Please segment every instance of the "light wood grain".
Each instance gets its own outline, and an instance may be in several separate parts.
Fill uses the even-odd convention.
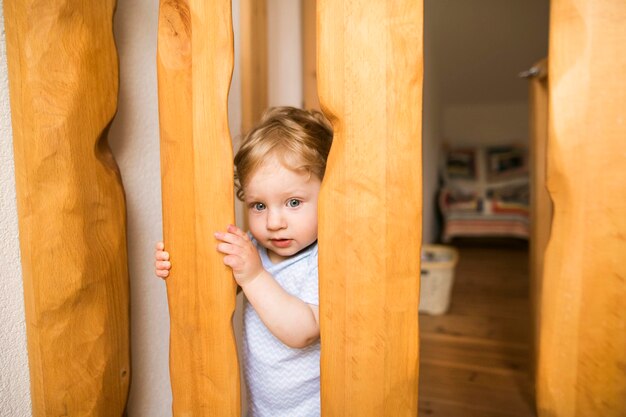
[[[319,100],[317,86],[317,49],[316,12],[317,0],[302,0],[301,27],[302,25],[302,52],[303,60],[302,64],[303,70],[303,96],[305,109],[311,109],[320,110]]]
[[[622,1],[568,0],[554,0],[552,4],[549,67],[549,100],[548,189],[554,203],[554,217],[551,236],[545,259],[541,312],[540,351],[537,385],[539,416],[585,416],[622,417],[626,415],[626,282],[626,264],[623,260],[626,247],[626,158],[624,110],[626,106],[626,24],[626,3]]]
[[[3,4],[7,44],[21,255],[25,303],[33,416],[122,416],[126,405],[130,376],[129,347],[129,293],[127,263],[125,202],[119,172],[107,142],[107,133],[117,105],[118,81],[118,65],[112,26],[115,1],[86,2],[5,0]]]
[[[446,414],[442,413],[442,407],[436,407],[435,416],[456,417],[464,417],[472,414],[467,411],[473,410],[480,416],[492,414],[500,417],[513,416],[526,417],[533,416],[533,404],[522,390],[521,385],[527,383],[528,375],[521,373],[513,373],[499,374],[490,369],[468,369],[452,367],[447,364],[435,364],[427,362],[422,362],[420,372],[424,374],[423,383],[420,389],[420,394],[429,399],[420,403],[420,408],[424,408],[428,401],[434,401],[455,404],[461,412]]]
[[[242,111],[242,133],[246,134],[260,119],[268,104],[268,57],[267,0],[240,0],[241,52]]]
[[[529,256],[531,314],[533,322],[532,341],[533,346],[532,353],[533,361],[532,372],[536,373],[537,361],[539,346],[539,335],[541,311],[540,307],[545,251],[549,241],[552,218],[552,202],[546,186],[546,180],[548,129],[548,97],[547,60],[545,59],[532,66],[538,72],[529,79],[529,119],[530,145],[529,149],[530,157],[530,226],[531,230]]]
[[[318,5],[318,84],[321,107],[334,125],[334,142],[329,158],[319,203],[321,357],[322,413],[326,416],[415,416],[417,412],[418,356],[418,314],[422,199],[421,194],[422,15],[422,1],[375,2],[359,0],[348,3],[330,0],[319,0]]]
[[[231,321],[235,306],[236,286],[230,272],[217,252],[213,233],[234,222],[232,148],[228,127],[227,100],[233,64],[233,37],[231,21],[231,4],[229,0],[211,2],[162,0],[160,4],[157,54],[163,207],[164,238],[173,266],[167,282],[168,301],[170,314],[170,371],[172,387],[174,416],[240,416],[239,374],[235,342]]]

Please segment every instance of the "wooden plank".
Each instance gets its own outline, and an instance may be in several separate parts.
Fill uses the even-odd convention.
[[[246,133],[257,123],[268,106],[268,42],[267,19],[267,0],[241,0],[240,5],[241,66],[242,98],[242,134]]]
[[[22,268],[24,289],[32,406],[33,416],[122,416],[126,405],[130,377],[129,344],[129,292],[127,263],[125,202],[119,171],[108,146],[107,133],[117,107],[118,65],[112,27],[115,1],[86,2],[5,0],[3,5],[6,32]]]
[[[503,410],[494,411],[478,407],[471,404],[454,402],[437,398],[429,399],[422,401],[420,398],[419,412],[419,416],[438,417],[533,417],[536,415],[532,412],[525,414],[520,413],[508,407]]]
[[[534,406],[529,391],[530,384],[526,373],[503,373],[491,372],[487,369],[466,369],[449,367],[444,365],[428,363],[422,363],[420,367],[421,380],[420,389],[420,396],[429,401],[434,401],[448,405],[455,405],[461,409],[484,412],[481,416],[491,414],[529,417],[534,415],[533,410]],[[421,407],[425,405],[420,399]]]
[[[443,335],[453,337],[477,338],[498,343],[503,340],[512,343],[522,344],[528,343],[530,330],[528,323],[528,317],[522,317],[516,318],[495,316],[464,315],[449,313],[438,316],[432,316],[420,315],[420,335]],[[461,292],[452,296],[456,299],[463,296]]]
[[[168,301],[170,313],[170,371],[172,387],[174,416],[240,416],[240,394],[237,355],[231,320],[235,307],[236,285],[229,270],[216,250],[212,233],[234,222],[232,147],[228,129],[227,100],[233,65],[233,41],[230,0],[213,1],[160,0],[157,61],[158,74],[164,237],[166,248],[170,253],[173,266],[167,282]]]
[[[431,363],[448,364],[478,371],[483,370],[504,373],[525,373],[528,369],[528,344],[515,344],[505,341],[497,343],[484,342],[478,339],[473,339],[421,334],[421,352],[425,359],[421,363]]]
[[[462,279],[456,279],[454,284],[449,314],[474,318],[479,317],[483,320],[528,320],[530,309],[528,298],[528,251],[524,249],[503,249],[495,247],[488,248],[464,247],[463,254],[457,266],[457,273],[462,274]],[[489,280],[485,279],[485,265],[489,265]],[[526,332],[529,328],[524,326]]]
[[[304,109],[310,109],[320,110],[320,106],[317,87],[317,43],[316,20],[316,10],[317,0],[302,0],[302,38],[303,42],[302,46],[303,64],[303,87]]]
[[[499,269],[496,265],[491,272],[489,281],[481,280],[478,274],[484,273],[484,267],[479,267],[466,270],[470,273],[463,282],[457,282],[453,289],[453,293],[464,293],[471,292],[475,294],[483,294],[487,296],[502,296],[514,298],[519,297],[528,298],[529,292],[528,272],[527,268],[516,269],[511,267]],[[526,256],[526,261],[527,262],[528,257]],[[521,277],[525,279],[518,279]]]
[[[462,297],[454,297],[454,293],[450,308],[450,313],[454,314],[472,316],[478,316],[488,318],[504,318],[515,319],[525,317],[530,317],[530,309],[528,296],[520,296],[514,297],[502,295],[476,294],[466,294]]]
[[[329,157],[319,203],[321,359],[322,413],[326,416],[415,416],[417,412],[418,356],[418,315],[421,227],[421,129],[423,5],[421,1],[405,0],[390,2],[319,0],[318,5],[318,84],[321,107],[334,125],[334,143]]]
[[[626,106],[626,80],[624,76],[626,65],[626,2],[607,0],[553,0],[551,11],[549,82],[549,101],[548,188],[554,203],[554,216],[551,238],[546,252],[542,296],[539,364],[537,382],[539,416],[584,416],[623,417],[626,412],[626,311],[623,304],[626,299],[626,263],[622,261],[626,247],[626,170],[624,110]]]
[[[548,244],[552,219],[552,203],[546,185],[546,169],[548,134],[548,93],[547,60],[545,59],[533,65],[536,73],[529,81],[529,101],[530,105],[529,114],[530,148],[530,194],[531,232],[529,252],[530,256],[530,297],[533,326],[532,337],[533,373],[536,373],[537,361],[539,346],[539,330],[541,313],[540,308],[541,293],[545,251]]]

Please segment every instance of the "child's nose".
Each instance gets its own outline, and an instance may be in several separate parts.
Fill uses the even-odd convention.
[[[268,210],[267,221],[267,230],[277,230],[285,228],[286,224],[285,220],[280,210]]]

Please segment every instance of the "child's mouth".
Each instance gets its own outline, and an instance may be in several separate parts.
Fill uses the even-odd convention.
[[[280,248],[285,248],[291,245],[291,239],[271,239],[272,244],[277,247]]]

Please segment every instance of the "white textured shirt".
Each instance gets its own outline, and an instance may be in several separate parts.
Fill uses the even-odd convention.
[[[319,340],[303,349],[291,348],[285,345],[271,333],[263,323],[251,304],[245,300],[243,341],[244,369],[248,391],[248,417],[320,417],[320,345]],[[318,247],[316,242],[288,259],[274,265],[269,258],[266,250],[252,237],[252,241],[257,248],[264,267],[285,291],[309,304],[319,305],[318,290]]]

